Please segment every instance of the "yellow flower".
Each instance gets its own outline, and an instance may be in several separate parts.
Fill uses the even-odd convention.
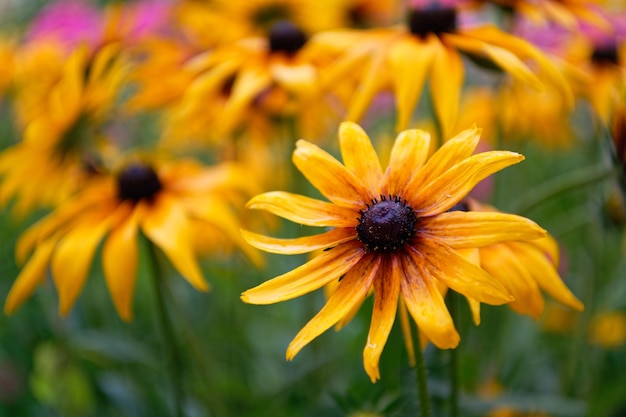
[[[33,45],[34,50],[26,52],[21,66],[16,70],[16,91],[14,103],[16,109],[18,122],[23,129],[23,141],[0,152],[0,204],[7,204],[11,199],[15,199],[15,213],[22,216],[37,207],[57,205],[65,200],[92,171],[92,162],[96,162],[103,147],[107,145],[104,139],[103,128],[125,80],[126,64],[116,45],[107,45],[91,56],[87,49],[76,49],[69,57],[63,55],[53,44]]]
[[[346,80],[354,82],[355,91],[348,105],[347,119],[353,121],[361,119],[375,95],[384,90],[394,91],[397,111],[396,130],[401,131],[407,127],[427,79],[429,79],[434,112],[442,129],[442,138],[449,138],[458,116],[458,111],[465,71],[461,53],[497,66],[523,83],[539,89],[543,88],[545,82],[561,93],[569,104],[573,103],[573,96],[565,79],[554,64],[538,49],[522,39],[505,33],[491,25],[483,25],[470,28],[457,27],[458,11],[450,7],[410,8],[407,26],[360,31],[350,30],[326,31],[311,38],[312,50],[321,54],[335,54],[339,56],[338,61],[324,74],[323,85],[330,89]]]
[[[8,37],[0,36],[0,60],[3,64],[0,67],[0,98],[12,80],[14,63],[16,52],[16,46],[14,40]]]
[[[394,144],[387,169],[383,170],[367,134],[356,124],[347,122],[340,125],[339,136],[343,164],[317,146],[303,140],[297,142],[292,162],[330,203],[286,192],[270,192],[254,197],[247,207],[263,210],[304,225],[331,228],[322,234],[294,239],[279,239],[243,231],[246,240],[258,248],[272,253],[293,254],[324,250],[321,255],[293,270],[244,292],[241,297],[245,303],[270,304],[294,298],[321,288],[333,281],[340,280],[338,287],[321,311],[299,332],[287,349],[287,359],[291,359],[310,341],[338,322],[364,301],[370,290],[374,290],[374,306],[369,335],[363,354],[365,369],[373,382],[379,379],[379,359],[395,319],[399,302],[404,304],[421,330],[440,348],[455,348],[460,339],[437,285],[442,283],[460,293],[490,304],[502,304],[513,300],[506,289],[483,270],[467,261],[457,250],[490,245],[509,240],[534,239],[544,236],[545,231],[530,220],[509,214],[474,212],[447,212],[481,180],[507,166],[520,162],[524,156],[512,152],[494,151],[471,155],[480,139],[477,127],[463,132],[443,145],[432,157],[428,158],[430,136],[423,131],[411,130],[400,133]]]
[[[592,318],[589,327],[589,342],[593,344],[601,346],[605,348],[614,348],[622,346],[626,343],[626,314],[618,311],[612,312],[605,312],[597,314]]]
[[[546,292],[562,304],[579,311],[583,311],[583,305],[564,284],[558,273],[557,268],[559,264],[559,250],[557,242],[549,234],[539,239],[518,241],[513,238],[509,241],[482,247],[478,249],[478,264],[503,285],[515,300],[508,304],[517,313],[529,315],[537,320],[544,310],[544,301],[540,290]],[[464,200],[453,208],[453,210],[487,212],[497,212],[495,208],[469,198]],[[475,322],[479,323],[479,304],[469,299]]]
[[[60,314],[65,315],[70,311],[84,284],[96,250],[102,241],[102,263],[105,279],[119,316],[126,321],[132,318],[132,302],[138,258],[138,236],[141,232],[157,247],[161,249],[178,272],[196,289],[206,291],[209,287],[197,262],[193,242],[197,233],[213,234],[213,230],[218,230],[241,247],[256,261],[260,258],[241,239],[238,222],[228,207],[227,193],[246,191],[252,181],[235,166],[226,165],[204,168],[193,162],[187,161],[152,166],[142,162],[131,162],[115,175],[100,178],[86,185],[80,193],[26,231],[18,240],[16,251],[18,262],[27,261],[8,294],[5,305],[5,312],[11,314],[26,300],[44,279],[49,265],[53,281],[58,291]]]

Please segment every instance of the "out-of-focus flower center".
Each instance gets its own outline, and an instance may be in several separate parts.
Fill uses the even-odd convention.
[[[415,225],[417,221],[417,217],[410,206],[398,196],[381,196],[380,201],[374,199],[366,210],[360,210],[361,215],[359,219],[359,223],[356,228],[358,238],[364,245],[368,251],[387,253],[395,252],[401,249],[415,234]]]
[[[596,45],[591,56],[591,61],[596,64],[601,65],[619,65],[619,59],[618,48],[616,43],[613,42],[600,45]]]
[[[151,167],[140,164],[133,164],[128,166],[119,174],[117,179],[118,191],[118,197],[122,200],[131,200],[137,202],[143,199],[149,199],[162,189],[161,183],[156,173]]]
[[[453,8],[434,5],[422,8],[410,10],[408,16],[408,23],[411,33],[418,36],[423,37],[430,33],[438,35],[442,33],[452,33],[456,31],[457,27],[457,11]]]
[[[269,33],[269,46],[271,52],[283,52],[289,54],[293,54],[300,50],[303,47],[307,40],[306,36],[300,28],[294,24],[288,21],[279,21],[272,26]]]

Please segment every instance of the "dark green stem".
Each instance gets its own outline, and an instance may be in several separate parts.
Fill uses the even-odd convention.
[[[459,367],[458,352],[457,348],[449,349],[450,355],[450,391],[449,395],[450,411],[450,417],[459,417]],[[448,308],[454,323],[458,325],[459,307],[459,298],[458,294],[451,290],[448,292]]]
[[[159,267],[155,251],[156,249],[152,243],[148,241],[148,250],[150,269],[150,274],[154,282],[156,304],[159,324],[163,336],[167,358],[166,362],[168,369],[173,396],[175,412],[175,417],[183,417],[183,400],[182,377],[182,362],[177,349],[174,331],[168,314],[165,302],[165,295],[164,280]]]
[[[416,325],[415,339],[414,337],[414,348],[415,364],[416,382],[418,394],[420,414],[421,417],[432,417],[430,399],[427,382],[426,369],[424,356],[420,341],[420,337],[419,330]]]

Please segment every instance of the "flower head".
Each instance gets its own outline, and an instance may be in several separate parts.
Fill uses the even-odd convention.
[[[331,228],[322,234],[294,239],[278,239],[245,231],[244,236],[252,245],[269,252],[285,254],[305,253],[323,249],[322,254],[296,269],[244,292],[241,297],[246,303],[269,304],[294,298],[339,280],[337,288],[324,307],[298,334],[287,349],[287,358],[292,359],[306,344],[349,314],[362,303],[373,287],[374,306],[368,340],[364,350],[365,369],[373,382],[379,378],[378,362],[396,315],[399,302],[403,302],[421,330],[440,348],[455,348],[459,342],[459,336],[437,285],[443,284],[462,294],[490,304],[503,304],[513,300],[505,288],[482,269],[466,260],[457,250],[486,246],[509,240],[537,239],[546,233],[530,220],[509,214],[495,213],[448,211],[457,203],[482,179],[523,159],[518,153],[494,151],[472,155],[479,139],[479,129],[472,128],[451,139],[429,159],[430,136],[423,131],[411,130],[399,134],[393,147],[387,169],[383,169],[367,135],[358,125],[347,122],[341,125],[339,135],[343,164],[317,146],[303,140],[297,142],[293,158],[295,165],[329,202],[284,192],[271,192],[254,197],[248,204],[249,208],[265,210],[300,224]]]
[[[206,291],[209,287],[196,260],[195,233],[214,235],[215,229],[237,244],[256,261],[259,256],[248,249],[238,233],[239,223],[229,208],[227,195],[249,189],[250,181],[240,169],[228,164],[207,168],[191,161],[184,161],[173,163],[148,163],[141,161],[134,161],[127,164],[115,174],[90,182],[80,193],[26,231],[19,239],[16,251],[18,262],[22,263],[28,259],[8,295],[5,304],[5,312],[11,314],[28,298],[45,277],[48,266],[59,295],[59,311],[63,315],[68,313],[81,291],[97,248],[103,242],[102,263],[106,282],[119,316],[126,321],[132,319],[132,302],[138,259],[138,235],[142,234],[164,253],[176,270],[196,289]]]

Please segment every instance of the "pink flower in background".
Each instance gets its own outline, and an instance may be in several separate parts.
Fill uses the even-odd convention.
[[[170,13],[172,6],[172,1],[164,0],[140,0],[126,6],[121,13],[120,24],[126,39],[131,42],[135,42],[145,37],[160,31],[166,27],[170,20]]]

